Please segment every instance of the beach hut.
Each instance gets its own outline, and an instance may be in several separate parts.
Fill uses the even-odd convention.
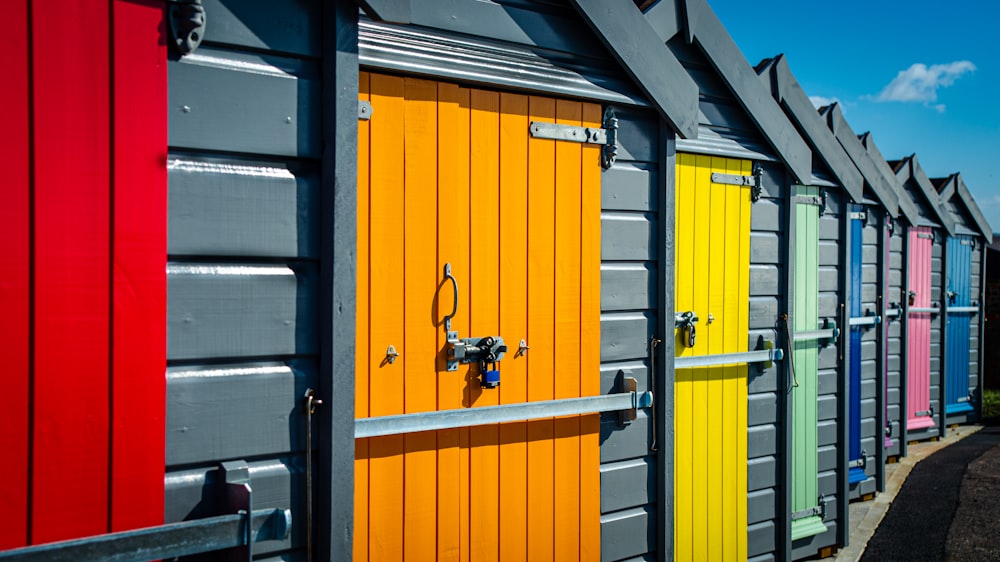
[[[675,271],[675,394],[674,401],[675,495],[674,556],[678,559],[733,559],[788,556],[784,483],[784,369],[769,363],[768,345],[784,346],[785,329],[780,319],[787,306],[786,276],[789,194],[792,185],[810,183],[812,153],[706,3],[660,1],[644,13],[700,89],[699,138],[677,140]]]
[[[673,528],[672,369],[675,138],[697,135],[698,86],[630,0],[552,2],[291,2],[208,0],[170,3],[117,1],[86,8],[70,2],[21,2],[11,12],[13,46],[3,53],[15,79],[2,95],[19,119],[12,130],[4,241],[15,289],[4,346],[15,367],[4,381],[10,421],[0,430],[9,448],[0,495],[13,523],[0,531],[0,548],[121,531],[77,559],[95,558],[143,544],[154,559],[232,547],[257,560],[388,560],[548,558],[578,560],[671,557]],[[135,535],[128,528],[176,524]]]
[[[837,332],[838,307],[842,286],[839,271],[841,236],[840,217],[849,202],[863,200],[864,178],[817,112],[791,71],[786,58],[780,56],[760,62],[756,71],[813,150],[813,175],[808,185],[794,185],[788,194],[792,211],[788,216],[787,284],[789,292],[787,330],[793,343],[787,346],[791,351],[784,380],[785,416],[789,421],[785,428],[786,489],[792,490],[786,496],[785,519],[787,548],[793,559],[812,556],[826,548],[842,544],[843,534],[837,532],[848,526],[837,507],[847,504],[847,497],[839,494],[838,475],[845,471],[837,452],[840,394],[838,381],[842,379],[843,365],[838,359]]]
[[[889,162],[905,192],[918,208],[918,221],[908,229],[906,240],[905,312],[906,316],[905,366],[906,440],[913,441],[944,435],[945,429],[943,413],[942,361],[944,322],[942,303],[944,296],[944,247],[947,237],[954,234],[954,221],[940,206],[938,194],[913,154],[902,160]]]
[[[903,311],[905,297],[904,290],[904,245],[908,227],[917,223],[919,212],[877,147],[871,133],[863,133],[859,138],[875,164],[891,182],[899,197],[900,213],[896,220],[886,221],[881,251],[886,255],[882,271],[884,303],[883,327],[885,342],[879,351],[884,355],[885,367],[882,410],[883,420],[877,425],[884,428],[883,460],[887,462],[894,457],[905,456],[906,448],[903,390],[905,379],[902,375],[905,352],[905,325]]]
[[[956,173],[948,177],[931,180],[940,195],[940,204],[955,223],[955,234],[948,239],[946,250],[946,284],[945,312],[946,318],[944,367],[946,424],[963,423],[978,420],[981,415],[983,349],[985,249],[992,239],[992,231],[960,174]]]

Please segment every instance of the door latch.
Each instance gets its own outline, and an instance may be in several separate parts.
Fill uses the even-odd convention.
[[[475,338],[458,338],[457,331],[449,331],[448,336],[448,371],[456,371],[459,364],[479,363],[480,383],[483,388],[496,388],[500,383],[500,373],[498,364],[508,349],[501,336],[490,336]]]
[[[691,348],[695,346],[696,338],[696,324],[699,319],[693,311],[689,311],[681,313],[675,313],[675,329],[680,329],[681,342],[683,346]]]

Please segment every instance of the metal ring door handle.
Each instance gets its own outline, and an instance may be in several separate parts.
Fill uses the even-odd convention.
[[[459,301],[459,290],[456,278],[452,275],[450,262],[445,264],[444,269],[444,274],[446,278],[452,282],[454,291],[453,308],[452,312],[444,317],[444,321],[445,331],[451,331],[451,320],[457,313]]]

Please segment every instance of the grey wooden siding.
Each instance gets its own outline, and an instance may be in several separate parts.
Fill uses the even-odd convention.
[[[601,354],[601,388],[604,393],[614,392],[615,377],[620,370],[629,371],[639,382],[640,390],[649,388],[648,342],[657,329],[658,302],[657,291],[657,269],[672,266],[672,256],[662,256],[658,249],[659,211],[657,149],[657,117],[649,112],[620,111],[616,108],[621,126],[619,137],[622,148],[618,162],[602,176]],[[655,558],[657,544],[656,523],[656,454],[649,449],[652,444],[651,419],[646,411],[640,411],[638,419],[625,428],[618,427],[616,414],[603,415],[601,426],[601,540],[603,560],[620,560],[646,556]]]
[[[901,455],[902,425],[905,421],[905,408],[902,402],[902,393],[903,375],[902,364],[905,351],[901,341],[903,316],[887,319],[886,389],[887,421],[892,445],[886,448],[885,453],[887,457]],[[891,306],[894,302],[902,306],[905,302],[903,257],[904,239],[907,231],[901,222],[897,222],[889,238],[889,258],[886,302]]]
[[[815,556],[819,549],[836,543],[838,525],[847,524],[838,520],[838,502],[845,499],[838,497],[838,475],[841,470],[847,470],[840,463],[840,452],[838,448],[838,433],[841,422],[839,412],[838,378],[845,373],[838,357],[837,344],[833,343],[819,347],[818,360],[818,403],[817,408],[818,430],[817,448],[818,494],[828,499],[824,522],[828,530],[818,535],[798,540],[792,545],[791,560]],[[843,289],[840,260],[842,243],[840,226],[845,208],[845,196],[840,190],[826,189],[826,207],[819,218],[818,287],[818,316],[821,321],[827,318],[836,321],[840,318],[840,296]]]
[[[304,485],[305,420],[301,401],[306,388],[317,385],[318,369],[319,222],[320,90],[320,2],[304,1],[285,4],[205,0],[210,22],[204,44],[195,54],[169,62],[169,130],[168,185],[169,197],[167,386],[165,520],[169,522],[220,514],[227,510],[217,465],[221,460],[248,460],[255,508],[292,508],[296,521],[290,539],[259,544],[255,551],[263,559],[304,560]]]

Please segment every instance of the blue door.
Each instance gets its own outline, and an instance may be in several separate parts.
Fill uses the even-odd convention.
[[[967,236],[954,236],[948,239],[947,253],[948,267],[948,303],[949,310],[947,315],[945,380],[946,414],[958,414],[974,411],[969,402],[969,369],[970,347],[971,299],[972,250],[975,243],[974,238]]]
[[[863,481],[867,478],[862,457],[861,442],[861,372],[862,368],[861,353],[862,325],[853,325],[849,321],[849,410],[848,414],[849,432],[849,483],[853,484]],[[862,318],[862,257],[863,225],[865,214],[864,207],[852,205],[850,216],[850,297],[848,305],[849,318]]]

